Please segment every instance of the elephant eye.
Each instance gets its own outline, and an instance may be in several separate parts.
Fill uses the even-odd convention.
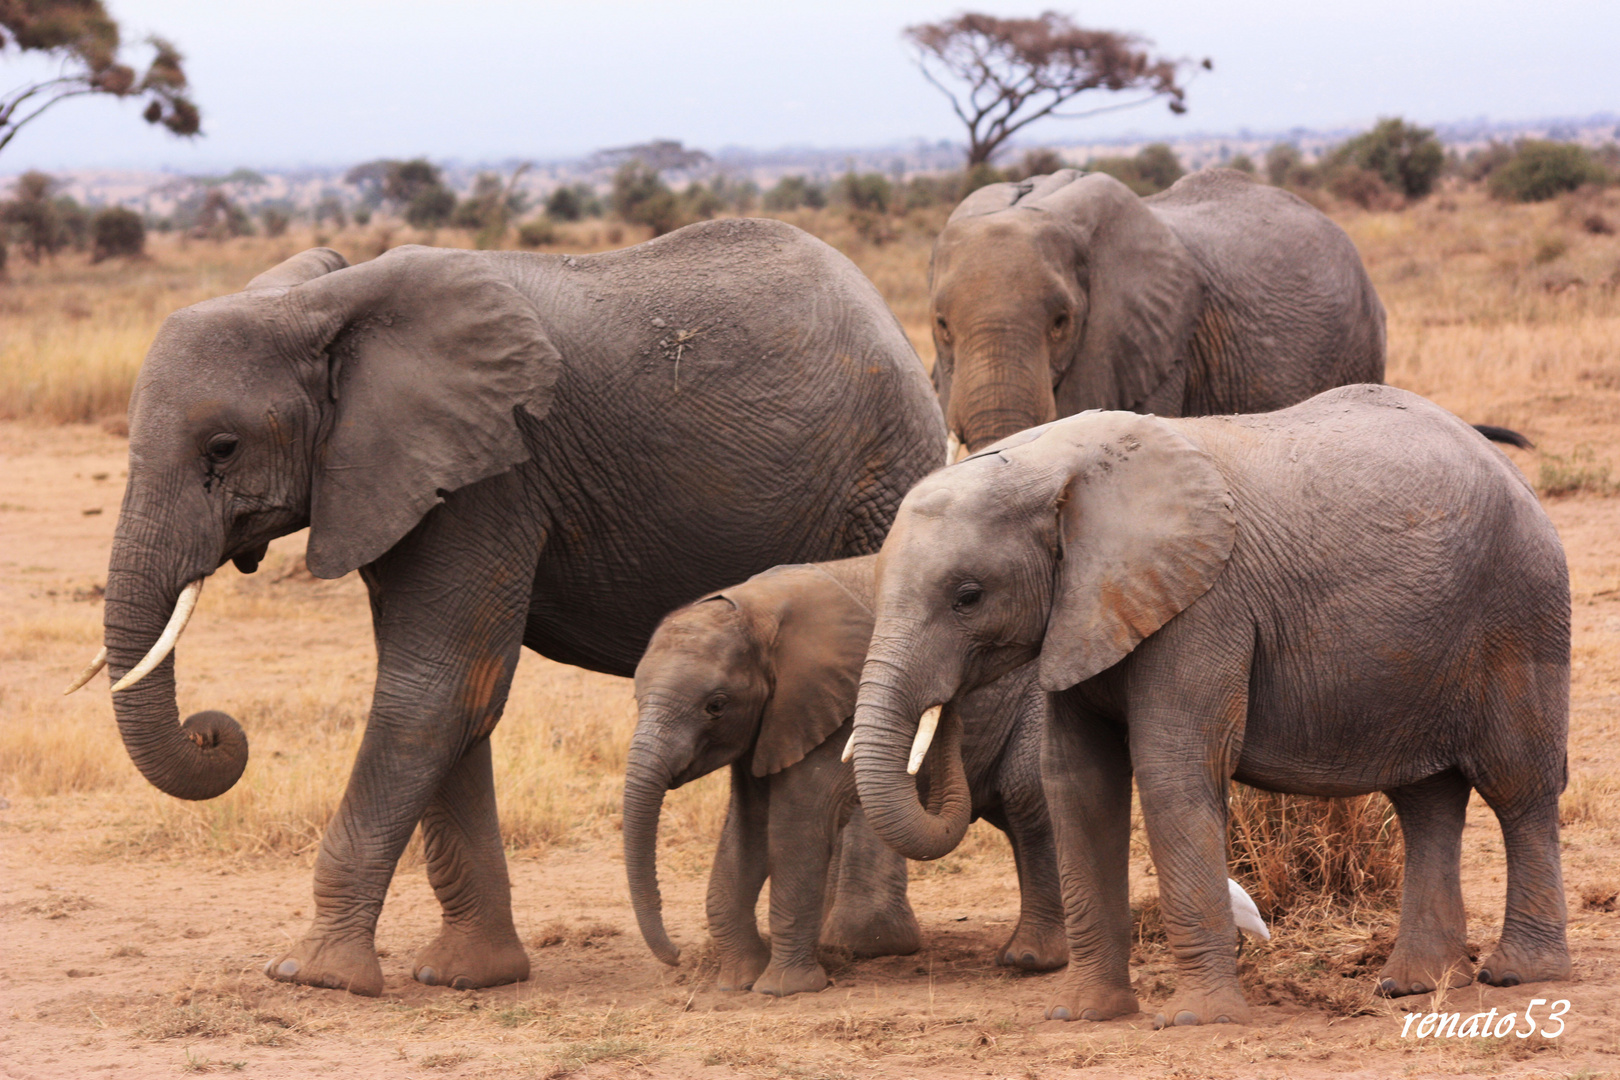
[[[948,340],[950,335],[949,328],[946,319],[942,316],[936,316],[936,325],[942,337]]]
[[[1054,334],[1060,334],[1066,329],[1069,323],[1069,317],[1067,313],[1060,312],[1055,316],[1052,329]]]
[[[974,583],[964,583],[957,589],[953,603],[953,609],[959,612],[971,610],[982,600],[984,593],[982,587]]]
[[[723,711],[728,698],[723,694],[714,694],[705,705],[705,710],[708,715],[712,717],[719,717]]]
[[[213,436],[209,439],[206,449],[207,456],[216,463],[222,463],[230,459],[236,452],[240,444],[240,440],[235,434],[221,433]]]

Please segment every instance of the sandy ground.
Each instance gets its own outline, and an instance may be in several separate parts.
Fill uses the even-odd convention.
[[[0,1077],[17,1078],[229,1072],[258,1077],[689,1076],[1395,1076],[1472,1075],[1597,1077],[1620,1069],[1620,913],[1583,909],[1583,898],[1620,890],[1620,823],[1602,797],[1564,833],[1575,977],[1569,984],[1452,991],[1446,1010],[1520,1012],[1533,996],[1571,1002],[1560,1038],[1402,1040],[1406,1011],[1430,1009],[1429,997],[1390,1003],[1370,998],[1371,973],[1328,934],[1314,951],[1249,950],[1250,998],[1260,1003],[1252,1027],[1152,1031],[1146,1015],[1100,1025],[1038,1022],[1053,976],[1011,976],[987,962],[1017,915],[1010,860],[986,857],[916,876],[912,896],[927,938],[919,955],[840,965],[832,989],[779,1001],[714,991],[702,959],[703,858],[669,859],[664,869],[667,917],[688,955],[678,971],[656,963],[635,934],[617,844],[606,838],[513,860],[517,926],[530,942],[535,974],[526,984],[470,993],[423,987],[408,979],[409,957],[434,934],[437,908],[419,865],[398,875],[378,931],[388,989],[380,1000],[269,982],[258,970],[306,927],[310,906],[308,858],[223,859],[181,852],[151,854],[132,842],[160,795],[127,787],[118,791],[4,801],[0,825]],[[7,627],[65,624],[94,610],[120,501],[126,444],[96,428],[0,424],[0,594]],[[1577,640],[1570,771],[1593,791],[1620,773],[1620,499],[1573,498],[1548,505],[1571,554]],[[332,666],[369,683],[369,618],[354,578],[314,587],[253,623],[199,618],[187,635],[183,698],[200,697],[224,681],[286,684]],[[94,638],[64,630],[62,641],[10,646],[0,680],[0,723],[50,723],[59,688],[94,648]],[[1476,798],[1465,837],[1465,884],[1471,940],[1487,950],[1500,926],[1504,871],[1499,830]],[[1327,965],[1348,976],[1334,1008],[1288,987]],[[1162,961],[1138,966],[1144,997],[1162,999]],[[99,698],[72,708],[100,709],[111,726],[104,678],[85,692]]]

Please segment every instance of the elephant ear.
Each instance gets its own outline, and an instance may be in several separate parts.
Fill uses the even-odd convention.
[[[1067,481],[1057,509],[1060,551],[1056,583],[1039,664],[1040,685],[1051,692],[1066,689],[1107,669],[1205,593],[1224,569],[1234,544],[1236,522],[1231,491],[1211,458],[1163,420],[1131,413],[1103,411],[1052,424],[1042,441],[1061,440],[1048,451],[1064,454]]]
[[[777,627],[769,653],[774,675],[772,692],[765,705],[752,760],[752,775],[762,777],[792,766],[825,741],[854,713],[861,671],[873,628],[873,613],[835,579],[814,565],[783,567],[750,580],[746,585],[751,606],[772,616]]]
[[[1060,416],[1093,408],[1140,410],[1187,360],[1187,350],[1203,304],[1202,273],[1184,245],[1139,197],[1112,176],[1098,173],[1081,175],[1062,185],[1043,184],[1022,205],[1037,206],[1062,217],[1076,230],[1088,303],[1081,347],[1058,388]]]
[[[332,272],[347,268],[349,264],[342,254],[330,248],[320,247],[307,250],[291,257],[274,267],[256,276],[245,286],[244,291],[252,291],[275,288],[289,288]]]
[[[537,420],[547,413],[562,363],[532,303],[499,273],[491,255],[413,246],[398,248],[370,262],[316,277],[287,291],[292,317],[312,327],[325,355],[315,362],[311,394],[332,399],[329,431],[317,449],[312,481],[308,567],[315,576],[333,579],[374,560],[395,545],[446,494],[511,468],[529,458],[514,411],[521,408]]]

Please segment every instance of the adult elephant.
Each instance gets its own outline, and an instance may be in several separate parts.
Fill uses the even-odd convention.
[[[209,799],[232,787],[248,757],[242,729],[224,713],[200,713],[179,725],[170,649],[203,581],[227,560],[251,572],[272,539],[309,526],[308,569],[329,579],[359,568],[370,594],[379,657],[373,706],[354,770],[315,864],[316,915],[306,937],[266,969],[273,978],[376,995],[384,985],[372,933],[397,859],[419,820],[424,828],[429,877],[445,911],[442,931],[412,967],[420,981],[476,988],[526,978],[529,964],[513,927],[486,740],[500,717],[522,645],[562,662],[628,677],[663,612],[772,565],[875,552],[905,491],[943,459],[945,430],[923,369],[881,297],[848,260],[810,235],[775,221],[702,223],[623,251],[580,257],[403,247],[352,268],[334,251],[311,249],[252,280],[244,291],[185,308],[166,319],[141,369],[130,405],[130,476],[111,555],[105,605],[105,649],[120,732],[136,766],[158,788],[183,799]]]
[[[1062,170],[1050,175],[982,187],[957,206],[936,243],[929,272],[937,360],[933,377],[953,439],[972,452],[1025,428],[1090,409],[1126,410],[1172,417],[1274,411],[1336,386],[1384,381],[1386,314],[1352,243],[1338,226],[1298,197],[1229,169],[1190,174],[1159,195],[1142,199],[1109,175]],[[1521,435],[1498,428],[1480,427],[1486,436],[1526,446]]]

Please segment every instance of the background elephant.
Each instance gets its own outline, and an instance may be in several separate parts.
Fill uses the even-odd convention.
[[[1111,411],[1074,417],[1017,436],[925,480],[909,494],[880,555],[875,627],[854,721],[859,799],[877,835],[913,858],[948,848],[967,825],[948,743],[929,754],[929,773],[958,790],[925,810],[904,770],[927,742],[918,715],[1039,656],[1040,682],[1053,696],[1042,770],[1059,854],[1071,957],[1051,1018],[1104,1019],[1137,1010],[1129,980],[1128,843],[1133,772],[1158,876],[1164,921],[1180,970],[1178,990],[1157,1022],[1243,1021],[1225,867],[1227,781],[1319,797],[1385,791],[1398,812],[1407,848],[1400,935],[1379,980],[1385,994],[1416,993],[1472,980],[1459,875],[1461,832],[1471,787],[1490,803],[1503,828],[1508,867],[1506,913],[1499,943],[1478,978],[1499,985],[1568,976],[1557,806],[1565,780],[1571,600],[1562,546],[1533,492],[1511,463],[1459,420],[1418,396],[1383,386],[1343,387],[1276,414],[1169,420]]]
[[[982,187],[958,205],[935,244],[929,275],[937,358],[933,375],[951,434],[972,451],[1020,430],[1089,409],[1121,409],[1172,416],[1271,411],[1334,386],[1383,381],[1385,359],[1385,313],[1352,242],[1337,225],[1298,197],[1231,170],[1200,170],[1146,200],[1109,175],[1065,169],[1050,175]]]
[[[316,915],[306,937],[267,968],[272,977],[376,995],[383,985],[372,934],[398,856],[419,819],[424,827],[429,877],[444,907],[443,931],[412,965],[419,980],[475,987],[526,978],[529,964],[513,928],[486,741],[500,716],[522,645],[562,662],[629,676],[659,616],[681,602],[775,564],[875,551],[905,490],[943,459],[944,429],[926,375],[878,293],[842,255],[801,231],[772,220],[705,222],[626,250],[582,257],[404,247],[352,268],[332,250],[308,250],[253,280],[244,291],[185,308],[166,319],[142,367],[130,406],[130,476],[111,555],[105,607],[106,656],[115,678],[160,660],[145,680],[113,693],[118,725],[133,761],[153,784],[180,798],[210,798],[231,787],[246,763],[247,741],[229,716],[203,712],[178,725],[170,646],[201,581],[228,559],[251,571],[272,538],[309,526],[308,569],[324,578],[360,569],[371,595],[379,665],[370,719],[344,798],[323,839],[315,870]]]
[[[624,823],[626,863],[638,924],[653,953],[672,965],[680,955],[664,933],[654,853],[663,793],[729,764],[732,776],[730,806],[710,880],[707,905],[710,929],[721,955],[718,988],[780,994],[821,990],[829,981],[815,954],[819,940],[844,945],[860,956],[913,952],[919,945],[919,930],[906,897],[906,861],[873,839],[855,802],[852,769],[839,760],[850,734],[859,677],[872,631],[873,557],[777,568],[673,612],[659,625],[635,674],[640,717],[628,758]],[[952,705],[963,733],[957,755],[970,801],[963,813],[986,818],[1006,833],[1013,846],[1022,899],[1020,920],[996,960],[1030,970],[1048,970],[1064,964],[1062,910],[1050,826],[1039,777],[1039,749],[1046,704],[1030,670],[1016,672]],[[769,948],[758,935],[754,908],[766,876],[771,878]],[[836,879],[835,897],[824,919],[824,894],[828,882]],[[828,865],[839,850],[834,878]]]

